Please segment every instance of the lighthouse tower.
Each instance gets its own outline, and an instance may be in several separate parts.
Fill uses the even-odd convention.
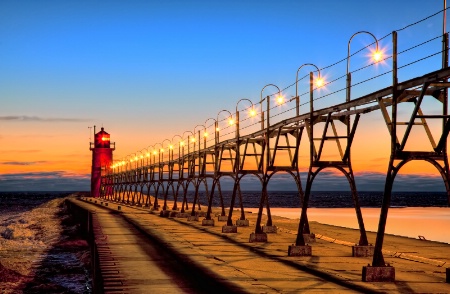
[[[113,161],[113,157],[112,153],[115,148],[115,143],[110,143],[110,134],[104,131],[104,128],[102,127],[100,132],[95,133],[95,125],[94,128],[94,142],[90,142],[90,149],[92,152],[92,160],[91,183],[91,197],[100,197],[101,177],[106,174],[107,170],[111,165]]]

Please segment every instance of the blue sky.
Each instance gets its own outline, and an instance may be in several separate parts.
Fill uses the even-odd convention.
[[[346,58],[348,39],[357,31],[368,31],[380,38],[395,30],[442,10],[444,1],[384,1],[216,1],[0,1],[0,190],[20,188],[29,180],[29,173],[34,173],[35,186],[45,189],[51,172],[54,181],[68,184],[56,186],[77,189],[86,182],[90,171],[89,134],[88,126],[103,125],[117,143],[116,158],[120,158],[204,123],[207,118],[215,116],[222,109],[233,110],[240,97],[257,102],[263,85],[274,83],[283,88],[295,82],[296,69],[303,63],[313,63],[321,68]],[[399,47],[404,48],[440,35],[442,31],[442,14],[410,29],[399,32]],[[399,72],[402,80],[439,68],[438,56]],[[433,52],[440,43],[439,39],[401,56],[400,66],[419,56]],[[352,91],[355,97],[389,85],[391,76],[387,75],[363,87],[355,87]],[[378,66],[370,72],[354,74],[354,82],[390,70],[388,64]],[[359,35],[351,43],[353,52],[373,42],[368,35]],[[345,74],[345,62],[324,73],[329,80]],[[367,64],[367,54],[363,53],[351,58],[351,70]],[[366,129],[375,126],[386,129],[379,114],[373,121],[366,123]],[[383,169],[367,170],[362,168],[356,172],[378,172],[380,179],[384,179]],[[323,105],[335,104],[342,96],[324,99]],[[379,41],[389,55],[390,38]],[[10,174],[23,184],[8,181]],[[312,68],[307,68],[299,76],[306,75]],[[300,93],[308,90],[303,82]],[[363,187],[382,189],[377,181],[376,186]],[[285,94],[293,95],[292,86]]]

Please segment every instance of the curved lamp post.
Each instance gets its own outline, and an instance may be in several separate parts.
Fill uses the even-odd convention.
[[[230,111],[224,109],[224,110],[219,111],[217,115],[216,124],[217,124],[216,131],[217,140],[218,142],[220,137],[219,134],[220,130],[219,123],[220,122],[219,117],[222,112],[228,112],[229,116],[230,114],[228,121],[229,125],[233,125],[234,123],[232,115]]]
[[[243,98],[239,100],[236,105],[236,122],[235,120],[236,128],[236,138],[238,139],[240,136],[239,130],[240,122],[240,118],[239,113],[238,106],[241,101],[246,101],[250,102],[251,106],[249,113],[249,115],[253,117],[254,116],[256,115],[256,111],[254,109],[254,105],[252,101],[248,99],[244,98]]]
[[[146,148],[147,150],[148,162],[149,168],[152,164],[152,154],[153,156],[153,165],[156,161],[155,143],[154,145],[150,145]]]
[[[180,140],[177,145],[178,145],[178,155],[177,159],[178,163],[178,179],[182,179],[184,171],[182,165],[183,165],[184,155],[184,142],[182,136],[178,135],[174,135],[171,141],[171,145],[174,146],[174,141],[176,137],[180,137]],[[177,191],[174,196],[174,200],[172,210],[177,210],[177,203],[178,189],[177,187]],[[172,160],[173,158],[173,150],[172,152]]]
[[[165,149],[164,151],[164,142],[167,141],[169,142],[168,150],[169,154],[168,153],[169,162],[171,159],[171,150],[173,154],[173,146],[171,140],[167,139],[164,139],[161,144],[162,148],[161,149],[161,153],[164,153]],[[163,160],[164,162],[164,157],[162,158]],[[162,156],[164,156],[163,154]]]
[[[380,61],[382,57],[382,54],[379,48],[378,40],[376,38],[373,34],[367,31],[359,31],[352,35],[348,43],[347,65],[346,73],[347,77],[347,84],[346,101],[348,102],[350,101],[351,91],[351,73],[349,72],[350,64],[350,45],[352,40],[356,35],[361,34],[367,34],[373,37],[375,41],[376,47],[376,48],[372,55],[372,59],[376,62]]]
[[[145,148],[146,149],[147,165],[148,166],[152,165],[151,164],[151,158],[152,152],[149,150],[151,146],[154,150],[154,146],[152,145],[150,145]]]
[[[188,154],[189,152],[189,147],[190,143],[194,143],[195,141],[195,137],[193,132],[191,131],[185,131],[182,135],[183,138],[185,134],[188,133],[190,133],[190,135],[188,134],[188,140],[187,144],[188,148]]]
[[[315,65],[311,63],[305,63],[299,67],[296,73],[296,98],[295,96],[296,102],[296,115],[299,116],[300,101],[298,93],[298,75],[301,68],[308,65],[316,68],[318,72],[318,77],[316,80],[316,86],[319,87],[323,86],[324,82],[323,78],[321,78],[321,73],[319,68]]]
[[[181,146],[183,146],[185,145],[184,144],[183,139],[180,135],[177,135],[173,136],[173,137],[171,141],[171,145],[173,146],[175,145],[174,142],[175,137],[178,137],[181,139],[178,144],[178,159],[180,160],[182,156],[181,151]],[[173,150],[172,152],[172,158],[173,156]],[[184,147],[183,147],[183,149],[184,151]]]
[[[169,142],[168,149],[168,159],[169,163],[167,165],[169,175],[168,176],[170,180],[171,174],[171,163],[170,163],[172,159],[171,152],[173,155],[173,146],[171,140],[167,139],[164,139],[161,143],[161,156],[163,163],[164,161],[164,154],[165,150],[164,148],[164,144],[167,140]],[[164,195],[164,201],[163,205],[162,210],[167,210],[167,197],[169,188],[169,184],[168,183],[166,187],[164,192],[164,184],[162,184]],[[160,179],[164,179],[164,166],[165,164],[160,165]]]
[[[189,131],[185,131],[182,135],[183,138],[185,134],[185,133],[189,133],[192,135],[188,135],[187,150],[187,155],[189,159],[190,153],[190,144],[191,142],[194,143],[194,151],[195,149],[195,137],[193,132]],[[188,160],[188,171],[190,171],[190,160]]]
[[[130,162],[133,163],[134,161],[135,168],[136,170],[137,166],[137,162],[138,158],[137,153],[132,153],[131,156]],[[131,169],[133,168],[131,164]]]
[[[118,171],[119,173],[123,171],[123,167],[125,164],[124,158],[123,158],[119,160],[118,165]]]
[[[127,172],[130,168],[131,170],[131,165],[133,161],[132,156],[132,154],[130,154],[125,157],[126,159],[126,170]]]
[[[218,126],[217,124],[217,120],[213,118],[209,118],[204,122],[205,126],[207,126],[207,122],[210,120],[213,120],[214,122],[214,133],[215,135],[214,140],[215,144],[219,143],[217,141],[218,137],[217,136],[217,130]],[[208,136],[208,132],[207,134],[206,130],[204,135],[207,137]]]
[[[197,127],[203,127],[203,130],[205,134],[206,132],[206,127],[204,125],[200,125],[200,124],[194,127],[194,137],[195,135],[195,134]],[[201,137],[200,130],[198,130],[198,148],[200,151],[201,144],[200,146],[200,141]],[[202,148],[206,148],[206,138],[204,135],[204,147]]]
[[[270,125],[269,119],[270,117],[270,101],[269,96],[263,99],[262,97],[263,91],[264,91],[266,87],[271,86],[276,87],[278,91],[278,96],[277,94],[276,100],[278,104],[282,104],[284,101],[284,99],[282,95],[281,96],[281,91],[279,87],[273,84],[266,84],[262,89],[260,94],[261,114],[262,119],[261,122],[261,126],[263,130],[264,128],[264,116],[262,108],[262,103],[266,98],[267,102],[267,109],[266,118],[267,116],[266,124],[266,128],[268,129]]]
[[[157,143],[153,146],[155,147],[154,152],[155,156],[157,153],[158,157],[158,166],[160,165],[161,161],[161,151],[162,147],[163,147],[161,143]],[[162,146],[159,148],[157,148],[158,145]],[[156,162],[153,163],[156,164]]]
[[[137,152],[140,153],[139,158],[140,164],[142,169],[144,167],[144,163],[146,152],[143,152],[144,150],[146,151],[146,149],[144,148],[139,151]]]

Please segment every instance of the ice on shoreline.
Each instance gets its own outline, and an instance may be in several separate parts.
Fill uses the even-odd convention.
[[[35,208],[25,211],[2,214],[0,218],[0,293],[21,293],[25,291],[37,292],[68,291],[78,293],[86,293],[86,274],[77,254],[88,249],[86,241],[81,247],[63,245],[69,241],[68,231],[75,229],[72,224],[67,224],[68,216],[61,205],[65,199],[60,198],[49,201]],[[70,272],[68,275],[63,269]]]

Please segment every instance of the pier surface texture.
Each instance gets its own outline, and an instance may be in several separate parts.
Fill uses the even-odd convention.
[[[105,293],[299,293],[307,292],[325,293],[450,293],[450,284],[446,283],[447,268],[450,264],[450,244],[441,243],[389,235],[383,253],[387,262],[396,268],[394,283],[374,282],[362,282],[361,269],[371,263],[371,257],[352,257],[352,247],[359,236],[358,230],[344,228],[311,222],[311,230],[316,234],[316,241],[310,244],[313,248],[312,256],[287,256],[287,249],[295,240],[298,221],[277,217],[278,232],[269,236],[268,243],[250,243],[248,237],[252,231],[252,227],[240,227],[238,233],[228,234],[222,233],[222,225],[202,226],[202,221],[189,221],[185,218],[168,218],[144,208],[101,202],[92,198],[71,199],[71,203],[91,213],[91,224],[96,250],[96,259],[98,271],[95,275],[95,282],[103,288]],[[247,213],[250,224],[255,223],[256,215]],[[368,232],[369,241],[374,241],[376,233]]]

